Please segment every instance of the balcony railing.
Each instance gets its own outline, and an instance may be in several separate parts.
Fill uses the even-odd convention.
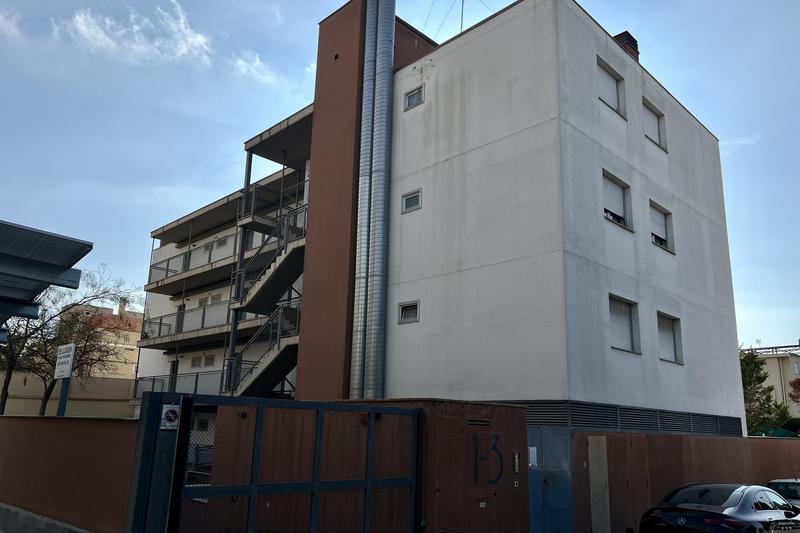
[[[141,338],[146,339],[156,338],[181,333],[201,330],[206,328],[228,324],[232,315],[229,308],[230,302],[226,301],[218,303],[156,317],[144,319]],[[253,313],[243,313],[240,317],[240,322],[264,316]]]
[[[236,252],[238,237],[236,233],[231,233],[204,244],[198,246],[190,250],[182,252],[161,261],[151,264],[149,274],[148,283],[157,282],[212,263],[225,258],[234,256]],[[251,250],[267,244],[268,236],[258,232],[248,232],[244,250]]]
[[[169,392],[191,394],[220,395],[222,388],[222,370],[200,372],[142,377],[136,379],[134,391],[134,399],[141,400],[143,392]]]

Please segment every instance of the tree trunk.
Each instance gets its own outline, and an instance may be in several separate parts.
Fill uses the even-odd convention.
[[[45,387],[44,393],[41,401],[40,406],[39,415],[44,417],[48,402],[52,394],[56,384],[56,380],[51,380]]]
[[[2,388],[0,392],[0,415],[4,415],[7,401],[9,394],[9,389],[11,380],[16,362],[16,358],[10,357],[8,361],[7,367],[5,371]]]

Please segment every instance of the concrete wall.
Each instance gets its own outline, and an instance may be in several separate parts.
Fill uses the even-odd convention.
[[[561,213],[555,60],[554,5],[546,1],[520,3],[397,72],[395,82],[393,161],[391,187],[386,390],[387,397],[435,396],[460,399],[567,398]],[[398,303],[420,300],[420,322],[398,325]],[[401,195],[422,188],[422,209],[401,215]],[[424,84],[424,104],[404,112],[404,93]]]
[[[133,420],[107,419],[23,417],[0,416],[0,503],[15,507],[96,533],[119,532],[123,530],[133,462],[136,424]]]
[[[70,394],[66,412],[66,416],[117,417],[133,417],[133,409],[129,402],[133,384],[133,379],[101,378],[84,379],[73,378],[70,389]],[[44,388],[41,380],[32,374],[15,372],[12,376],[9,392],[9,397],[5,411],[5,415],[38,415]],[[57,384],[48,403],[45,415],[55,415],[60,394],[60,384]],[[4,373],[0,371],[0,381],[2,381]]]
[[[557,0],[559,96],[569,388],[570,399],[735,416],[744,416],[718,140],[617,44],[590,16],[571,0]],[[641,343],[641,355],[612,350],[609,335],[609,293],[637,302]],[[603,168],[630,185],[633,231],[629,231],[603,218]],[[683,358],[682,365],[659,360],[656,311],[680,318]],[[598,99],[597,87],[597,56],[624,78],[625,118]],[[650,200],[672,211],[675,255],[651,243]],[[667,152],[643,135],[643,96],[664,113]],[[641,57],[647,58],[646,42]]]

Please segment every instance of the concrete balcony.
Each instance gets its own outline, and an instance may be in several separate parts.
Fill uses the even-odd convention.
[[[179,342],[182,348],[187,347],[213,344],[223,342],[230,331],[230,325],[231,313],[228,301],[147,319],[143,322],[142,337],[138,344],[139,348],[162,349],[171,349]],[[239,322],[238,331],[245,338],[264,324],[268,317],[251,313],[244,313]]]
[[[144,291],[168,295],[174,295],[223,281],[230,280],[235,268],[238,239],[234,232],[207,243],[201,244],[151,265],[148,283],[144,287]],[[263,267],[272,259],[277,248],[277,243],[266,242],[267,236],[262,234],[250,234],[254,236],[251,241],[246,243],[245,259]]]

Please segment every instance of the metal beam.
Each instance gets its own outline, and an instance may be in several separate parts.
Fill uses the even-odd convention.
[[[80,283],[81,271],[77,269],[60,266],[20,257],[4,254],[0,254],[0,272],[18,278],[50,284],[71,289],[77,289]]]
[[[34,302],[29,302],[8,298],[0,297],[0,315],[7,314],[24,318],[35,319],[39,317],[39,304]]]

